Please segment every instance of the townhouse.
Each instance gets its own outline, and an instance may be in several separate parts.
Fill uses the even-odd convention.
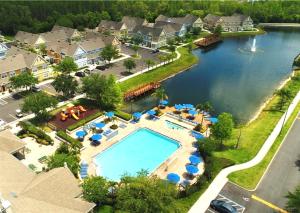
[[[190,28],[203,28],[203,22],[201,18],[190,14],[185,15],[187,16],[181,17],[168,17],[163,15],[159,15],[155,20],[155,23],[160,22],[166,22],[180,24],[184,25],[187,29]]]
[[[123,17],[121,22],[122,22],[126,25],[129,36],[130,35],[132,34],[134,29],[138,26],[146,26],[148,23],[149,22],[145,19],[144,19],[137,17],[125,16]]]
[[[175,37],[176,36],[182,37],[186,34],[187,30],[186,26],[183,24],[173,23],[171,22],[157,21],[158,22],[154,23],[153,27],[157,28],[161,28],[165,31],[167,39],[170,39]]]
[[[110,21],[106,20],[102,20],[99,24],[97,30],[98,28],[98,32],[106,34],[114,35],[115,36],[119,39],[124,38],[122,37],[127,37],[128,33],[128,30],[126,24],[122,22]]]
[[[8,48],[6,44],[5,43],[1,43],[0,41],[0,59],[4,58],[8,50]]]
[[[18,45],[26,47],[37,48],[42,44],[45,44],[46,40],[45,39],[42,35],[38,34],[35,34],[27,32],[22,31],[18,31],[16,35],[15,36],[15,41],[16,41]]]

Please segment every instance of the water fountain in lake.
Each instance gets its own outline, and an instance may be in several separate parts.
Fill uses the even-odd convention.
[[[253,38],[252,43],[249,44],[249,42],[247,46],[242,48],[238,48],[238,49],[241,53],[248,54],[252,54],[260,52],[264,52],[262,51],[264,50],[257,48],[256,42],[256,38]]]
[[[256,52],[256,38],[254,38],[252,44],[250,51],[252,52]]]

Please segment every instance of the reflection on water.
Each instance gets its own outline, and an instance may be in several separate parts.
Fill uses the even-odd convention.
[[[210,101],[214,106],[216,113],[226,111],[232,113],[237,120],[241,122],[246,122],[250,119],[260,106],[274,91],[280,82],[287,78],[290,74],[292,66],[293,59],[300,51],[300,31],[271,31],[267,33],[268,34],[256,36],[256,46],[257,50],[254,54],[249,51],[246,53],[247,49],[251,48],[253,37],[245,37],[225,39],[224,41],[209,51],[195,50],[194,54],[200,58],[199,64],[188,71],[180,74],[164,82],[163,85],[168,93],[170,104],[181,103],[187,103],[196,104],[201,102]],[[155,98],[150,96],[134,103],[132,107],[132,111],[141,111],[149,108],[155,105]],[[131,107],[127,106],[127,111],[131,111]]]

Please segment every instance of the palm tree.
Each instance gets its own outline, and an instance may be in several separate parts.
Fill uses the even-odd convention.
[[[213,109],[213,108],[210,102],[206,101],[208,102],[206,102],[203,104],[199,104],[195,107],[201,111],[203,110],[204,111],[208,113],[210,113]],[[203,113],[201,122],[201,126],[203,125],[204,117],[204,113]]]
[[[286,206],[287,210],[292,213],[300,213],[300,186],[298,186],[295,191],[294,193],[288,192],[288,195],[286,197],[288,200]]]
[[[157,89],[156,90],[153,94],[153,96],[155,96],[159,101],[159,102],[163,100],[168,98],[167,94],[166,93],[164,88],[162,87],[161,87]]]
[[[146,59],[145,62],[147,66],[148,71],[152,65],[153,66],[155,63],[154,61],[150,59]]]
[[[130,47],[135,51],[136,58],[138,56],[138,52],[139,46],[135,44]]]
[[[276,93],[279,97],[280,95],[280,102],[278,104],[279,110],[282,110],[283,106],[292,99],[292,95],[291,90],[283,88],[283,89],[277,91]]]

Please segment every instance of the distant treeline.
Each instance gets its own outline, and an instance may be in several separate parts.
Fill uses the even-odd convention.
[[[222,15],[231,15],[234,13],[240,13],[251,16],[255,23],[262,22],[300,22],[300,1],[256,1],[252,2],[230,1],[184,1],[186,0],[172,1],[163,0],[155,1],[131,1],[127,0],[119,1],[60,1],[48,1],[6,1],[1,1],[0,6],[0,29],[3,34],[12,35],[19,30],[29,31],[35,33],[49,31],[55,23],[65,26],[76,28],[80,30],[86,27],[93,28],[103,19],[109,19],[117,21],[121,20],[122,16],[127,15],[145,18],[149,21],[153,21],[160,14],[171,16],[183,16],[190,12],[203,18],[206,14],[211,13]]]

